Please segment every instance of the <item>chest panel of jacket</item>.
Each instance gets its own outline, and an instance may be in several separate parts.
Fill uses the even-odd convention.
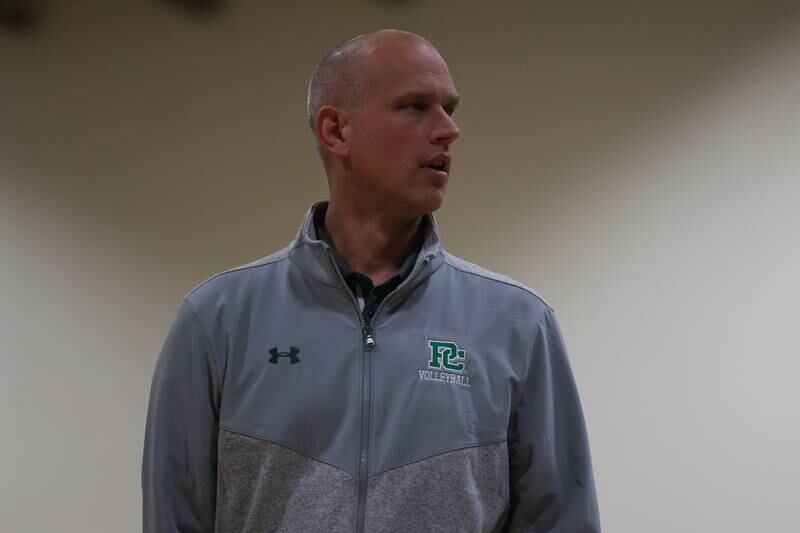
[[[361,358],[361,331],[347,298],[337,288],[308,282],[287,263],[268,274],[283,277],[281,283],[269,282],[270,292],[251,299],[247,313],[238,314],[228,326],[236,331],[229,336],[220,425],[224,429],[284,446],[309,457],[337,467],[351,474],[355,472],[357,458],[352,446],[359,432],[359,391]]]
[[[514,386],[524,367],[529,332],[503,314],[486,312],[500,303],[482,292],[480,281],[446,267],[430,277],[403,298],[390,298],[375,322],[376,347],[366,355],[372,358],[370,475],[453,450],[502,441],[506,436]],[[258,275],[283,276],[284,282],[257,283],[271,288],[269,294],[250,294],[247,304],[226,325],[229,333],[220,425],[224,429],[279,444],[355,475],[357,471],[362,370],[364,349],[360,323],[352,303],[343,290],[305,279],[286,262]]]

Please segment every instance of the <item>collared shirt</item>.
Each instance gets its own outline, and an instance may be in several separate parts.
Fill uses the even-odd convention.
[[[419,251],[419,247],[415,249],[408,255],[399,269],[390,279],[375,287],[369,277],[352,269],[344,260],[340,258],[333,248],[333,243],[325,228],[324,221],[324,216],[326,209],[318,209],[314,217],[314,226],[317,237],[325,242],[330,246],[338,268],[348,286],[357,299],[365,324],[369,324],[375,312],[384,298],[405,280],[413,270]],[[423,218],[423,226],[426,220]],[[424,231],[423,227],[418,231]]]

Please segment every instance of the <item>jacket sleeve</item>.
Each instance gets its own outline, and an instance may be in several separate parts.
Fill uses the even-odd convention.
[[[147,414],[142,467],[143,529],[145,533],[187,533],[214,532],[216,491],[217,438],[219,414],[219,383],[212,348],[198,320],[185,298],[165,340],[154,371]]]
[[[521,395],[510,421],[509,452],[511,503],[508,528],[513,532],[558,533],[600,533],[600,522],[587,434],[582,410],[576,386],[558,324],[552,310],[548,308],[540,321]]]

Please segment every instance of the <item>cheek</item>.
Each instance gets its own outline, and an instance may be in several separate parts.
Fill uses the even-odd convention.
[[[376,131],[371,140],[371,142],[376,152],[385,153],[394,153],[399,155],[406,143],[406,142],[402,135],[385,130],[383,131]]]
[[[362,153],[362,157],[364,161],[376,170],[394,174],[408,170],[412,166],[418,166],[418,155],[411,150],[409,141],[402,136],[382,134],[372,139],[366,144]]]
[[[379,124],[372,124],[369,130],[363,129],[359,131],[359,135],[353,139],[352,156],[353,169],[370,175],[379,174],[389,178],[388,183],[393,183],[405,181],[411,171],[418,168],[422,155],[414,148],[419,142],[413,127],[406,124],[388,121],[383,121]]]

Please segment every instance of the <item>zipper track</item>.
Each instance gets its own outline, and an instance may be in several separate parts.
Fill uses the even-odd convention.
[[[369,328],[374,337],[374,324],[377,317],[387,301],[393,295],[405,285],[420,271],[426,266],[429,261],[427,257],[420,263],[418,268],[415,267],[409,274],[407,278],[388,294],[383,299],[376,309],[369,324]]]
[[[388,294],[384,298],[378,306],[368,325],[364,320],[356,298],[344,279],[333,256],[331,249],[326,246],[327,254],[343,288],[348,295],[355,311],[360,325],[362,334],[361,343],[363,367],[361,379],[361,413],[358,474],[357,481],[356,533],[364,533],[366,500],[369,472],[369,446],[371,399],[370,391],[372,368],[372,358],[367,354],[374,349],[374,325],[377,317],[389,299],[430,262],[427,257],[415,267],[406,279]]]

